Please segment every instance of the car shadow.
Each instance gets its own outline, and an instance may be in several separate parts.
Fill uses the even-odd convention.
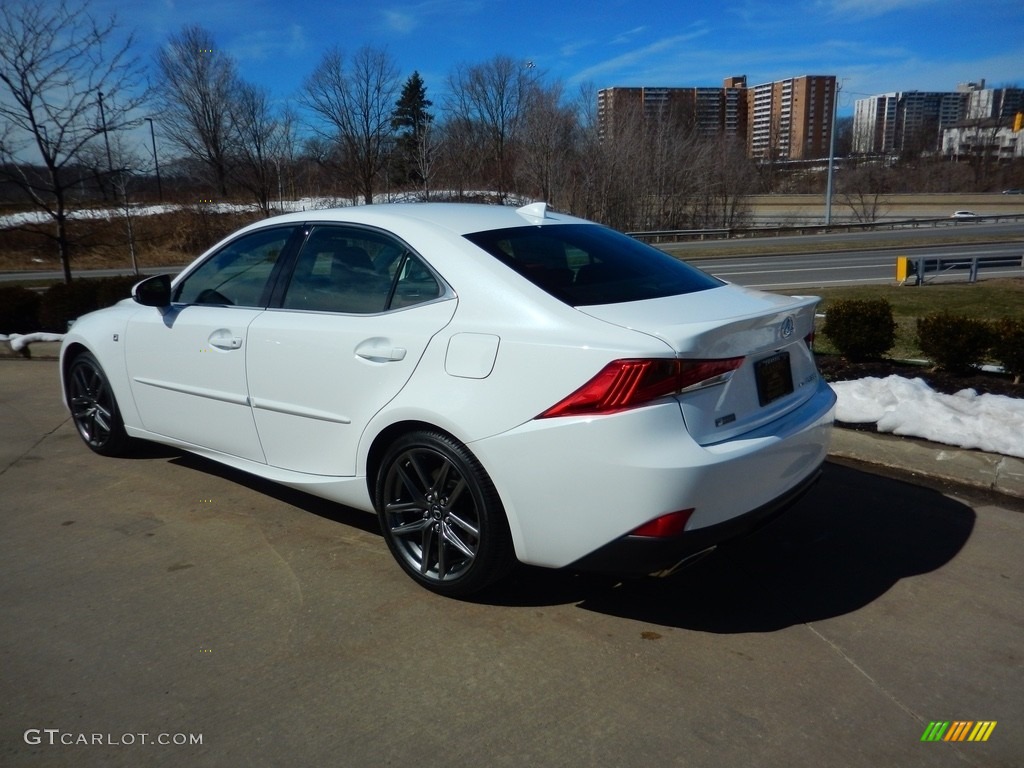
[[[767,632],[853,612],[885,594],[899,580],[941,568],[957,554],[970,537],[976,518],[972,508],[929,488],[826,461],[821,479],[800,501],[773,523],[745,538],[719,547],[714,553],[667,579],[645,578],[624,580],[611,576],[518,565],[510,577],[471,600],[481,604],[516,607],[575,604],[581,609],[658,625],[715,633]],[[265,480],[193,454],[157,447],[150,457],[168,459],[171,463],[221,477],[330,521],[381,537],[377,516]]]
[[[170,463],[199,471],[228,480],[289,505],[331,521],[382,537],[377,516],[373,513],[360,510],[273,482],[203,457],[198,455],[172,449],[166,449],[173,452],[173,458],[169,459]]]
[[[876,600],[901,579],[936,570],[950,561],[969,539],[976,519],[973,509],[932,489],[827,462],[821,480],[786,514],[753,535],[724,546],[696,564],[667,579],[650,578],[621,581],[600,577],[524,569],[513,579],[485,596],[484,602],[505,605],[533,605],[574,602],[582,609],[659,625],[716,633],[768,632],[794,625],[850,613]]]

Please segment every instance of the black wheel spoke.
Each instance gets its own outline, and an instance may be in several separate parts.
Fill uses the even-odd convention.
[[[109,383],[95,359],[89,353],[82,353],[72,362],[67,381],[67,398],[74,423],[81,437],[91,449],[105,455],[116,455],[126,447],[128,439],[119,415],[115,398]]]
[[[438,592],[454,596],[468,595],[478,591],[504,575],[515,561],[511,537],[500,501],[490,479],[468,448],[446,435],[431,431],[420,431],[401,436],[384,455],[377,477],[375,500],[384,536],[393,555],[406,572],[423,585]]]

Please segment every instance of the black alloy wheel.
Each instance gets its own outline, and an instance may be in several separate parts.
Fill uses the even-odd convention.
[[[418,431],[400,437],[386,452],[378,474],[375,500],[383,534],[392,553],[403,569],[416,581],[431,590],[452,597],[466,597],[482,590],[507,574],[515,561],[507,519],[496,490],[480,463],[464,445],[441,432]]]
[[[66,394],[73,420],[81,438],[94,452],[106,456],[115,456],[125,454],[131,440],[127,436],[112,388],[101,367],[93,355],[87,352],[81,352],[71,362],[66,379]]]

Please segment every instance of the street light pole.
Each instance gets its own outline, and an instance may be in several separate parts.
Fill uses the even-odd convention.
[[[162,189],[159,165],[155,140],[154,123],[152,118],[148,117],[144,119],[149,122],[151,137],[152,147],[158,191],[158,198],[161,203],[163,199],[162,194]]]
[[[101,127],[104,138],[108,163],[108,171],[113,175],[113,167],[112,158],[108,135],[103,102],[103,95],[102,91],[98,91],[98,103],[101,122]]]
[[[827,174],[826,204],[825,207],[825,226],[829,228],[831,221],[831,213],[833,182],[835,142],[836,124],[836,117],[841,86],[837,78],[832,107],[830,136],[829,159]]]

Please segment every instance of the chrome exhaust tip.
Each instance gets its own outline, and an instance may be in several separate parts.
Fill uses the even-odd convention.
[[[654,572],[648,575],[657,578],[667,578],[675,574],[682,569],[690,566],[703,559],[717,549],[717,545],[713,545],[687,556],[668,568]]]

